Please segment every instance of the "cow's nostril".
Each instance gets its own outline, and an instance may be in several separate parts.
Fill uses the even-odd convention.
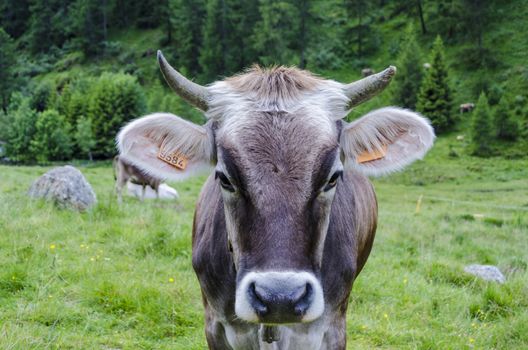
[[[310,306],[313,300],[313,288],[311,284],[307,283],[304,290],[304,293],[296,300],[294,308],[294,313],[298,316],[303,316],[306,312]]]
[[[299,283],[292,283],[289,281],[274,279],[260,281],[258,280],[249,284],[246,291],[249,304],[257,316],[260,322],[269,323],[278,323],[299,322],[305,316],[312,306],[315,296],[315,286],[310,282],[305,280]]]
[[[267,314],[269,310],[265,303],[265,298],[260,294],[259,294],[257,290],[254,282],[249,285],[248,290],[248,295],[251,306],[253,307],[256,313],[259,317],[263,317]]]

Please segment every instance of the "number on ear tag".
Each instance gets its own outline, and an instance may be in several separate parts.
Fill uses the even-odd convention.
[[[157,157],[161,160],[181,170],[183,170],[187,167],[188,158],[184,155],[178,152],[177,151],[170,154],[167,153],[161,149],[160,150]]]
[[[387,149],[387,145],[383,145],[381,148],[370,152],[366,151],[362,153],[357,156],[356,160],[359,164],[368,162],[381,159],[385,157]]]

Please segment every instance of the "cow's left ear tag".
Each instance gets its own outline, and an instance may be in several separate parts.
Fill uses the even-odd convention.
[[[365,163],[381,159],[385,157],[387,150],[387,146],[383,144],[381,148],[370,152],[366,151],[358,155],[356,158],[357,163],[362,164],[360,163]]]
[[[183,170],[187,167],[188,159],[186,156],[181,153],[177,151],[172,153],[169,153],[165,152],[161,147],[158,153],[157,158],[165,162],[178,169]]]

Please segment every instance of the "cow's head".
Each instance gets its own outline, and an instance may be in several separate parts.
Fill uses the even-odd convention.
[[[344,169],[349,167],[368,175],[382,175],[400,169],[424,155],[433,143],[434,135],[429,123],[416,113],[398,108],[385,108],[374,111],[351,123],[341,121],[352,107],[372,97],[386,86],[395,72],[394,67],[349,85],[318,78],[306,72],[292,68],[252,69],[243,74],[203,87],[188,80],[175,71],[159,52],[158,59],[166,80],[177,93],[205,112],[208,122],[203,126],[196,125],[170,114],[155,114],[135,120],[122,129],[118,137],[118,145],[122,156],[153,175],[174,179],[180,179],[205,166],[213,166],[217,185],[222,193],[229,246],[217,249],[231,249],[237,275],[235,311],[238,317],[248,321],[269,323],[310,322],[323,314],[325,302],[319,275],[332,202]],[[357,161],[364,156],[373,158],[365,162]]]

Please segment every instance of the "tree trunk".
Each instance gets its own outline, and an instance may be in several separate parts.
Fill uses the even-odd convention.
[[[225,0],[221,0],[221,10],[222,14],[221,25],[221,39],[222,59],[222,63],[221,67],[222,71],[221,73],[225,75],[227,72],[226,73],[227,63],[227,51],[226,36],[227,38],[226,31],[227,7],[226,6]]]
[[[104,41],[107,41],[107,0],[103,0],[103,6],[102,10],[103,18],[103,35]]]
[[[301,4],[300,13],[301,17],[300,38],[300,60],[299,67],[303,70],[306,66],[305,50],[306,48],[306,28],[307,6],[307,0],[301,0]]]
[[[362,30],[362,9],[360,8],[358,8],[358,18],[357,43],[358,47],[357,50],[357,54],[358,58],[361,58],[362,56]]]
[[[7,106],[8,108],[7,98],[6,96],[2,96],[2,109],[4,113],[7,113]]]
[[[165,21],[166,19],[167,38],[167,42],[168,44],[172,43],[172,27],[170,17],[170,5],[169,0],[166,0],[166,4],[165,11],[164,15],[166,16]],[[191,35],[192,35],[192,33],[188,33]]]
[[[425,21],[424,19],[422,5],[421,0],[417,0],[418,12],[420,20],[422,32],[424,34],[428,33],[427,32]]]

